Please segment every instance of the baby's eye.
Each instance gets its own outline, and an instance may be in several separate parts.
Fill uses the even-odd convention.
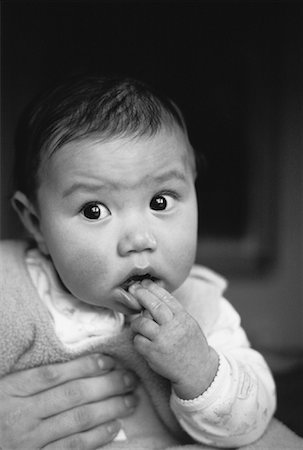
[[[165,194],[161,194],[163,195],[156,195],[151,199],[150,204],[150,208],[153,210],[159,211],[168,210],[172,208],[174,204],[175,199],[171,195]]]
[[[81,212],[83,216],[87,219],[92,220],[101,220],[105,218],[111,214],[109,210],[106,206],[101,203],[97,202],[87,203],[82,209]]]

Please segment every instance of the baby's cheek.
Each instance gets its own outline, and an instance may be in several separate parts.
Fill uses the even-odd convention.
[[[171,271],[172,278],[174,279],[174,285],[172,290],[177,289],[185,280],[188,276],[193,265],[195,260],[195,249],[190,242],[186,245],[183,240],[183,244],[178,246],[174,252],[170,252],[169,257],[168,266]]]
[[[184,227],[179,235],[175,241],[175,258],[179,258],[176,262],[180,264],[180,265],[191,266],[195,258],[196,250],[196,245],[197,241],[195,231]]]
[[[106,258],[97,258],[95,254],[94,254],[87,251],[76,254],[73,258],[67,260],[64,269],[63,281],[65,282],[66,286],[72,293],[74,295],[84,301],[93,302],[96,297],[100,298],[100,294],[104,283],[108,276],[108,263]]]

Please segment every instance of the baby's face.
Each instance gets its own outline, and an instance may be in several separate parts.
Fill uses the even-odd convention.
[[[84,302],[109,308],[125,313],[131,312],[124,300],[124,293],[132,283],[146,277],[150,277],[171,292],[178,288],[187,277],[195,258],[197,229],[197,207],[193,172],[186,138],[180,130],[170,131],[163,129],[153,137],[119,138],[106,141],[91,139],[69,143],[53,154],[43,169],[43,178],[38,191],[39,214],[41,229],[45,243],[61,279],[67,289]]]

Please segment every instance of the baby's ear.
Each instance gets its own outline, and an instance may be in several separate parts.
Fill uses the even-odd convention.
[[[39,216],[34,206],[30,200],[20,191],[16,191],[11,200],[13,208],[14,208],[23,224],[26,229],[35,240],[40,250],[45,254],[49,254],[40,226],[40,221]]]

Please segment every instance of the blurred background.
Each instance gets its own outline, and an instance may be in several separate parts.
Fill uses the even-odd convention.
[[[264,354],[274,373],[278,387],[278,417],[303,437],[302,409],[303,405],[303,283],[302,279],[303,235],[303,171],[302,106],[303,64],[302,2],[282,1],[89,1],[15,1],[2,0],[1,5],[2,28],[1,89],[2,108],[1,135],[1,239],[22,237],[21,227],[9,204],[12,187],[11,170],[13,162],[14,134],[19,114],[34,95],[64,74],[92,70],[101,73],[119,73],[140,78],[162,89],[178,103],[185,115],[191,140],[199,156],[203,154],[207,162],[201,169],[197,184],[200,211],[199,220],[199,241],[197,261],[219,272],[229,280],[227,297],[240,313],[251,343]]]

